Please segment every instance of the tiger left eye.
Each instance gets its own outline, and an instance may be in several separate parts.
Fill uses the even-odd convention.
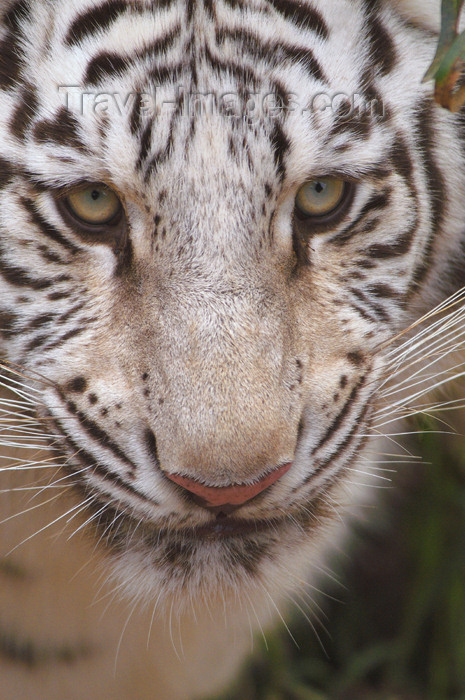
[[[313,219],[317,221],[323,217],[328,217],[339,211],[340,206],[344,203],[348,189],[347,184],[344,180],[330,177],[325,177],[307,181],[298,190],[295,200],[295,207],[297,215],[304,219]]]

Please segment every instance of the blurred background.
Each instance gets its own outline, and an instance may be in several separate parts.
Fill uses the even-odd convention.
[[[421,432],[405,441],[410,453],[419,457],[401,465],[384,465],[388,471],[382,473],[389,479],[379,491],[379,502],[364,519],[351,527],[352,535],[342,554],[327,563],[336,580],[327,579],[322,585],[327,596],[319,596],[318,622],[309,612],[310,620],[295,610],[289,625],[293,639],[282,623],[273,634],[266,634],[266,641],[257,637],[254,656],[231,692],[220,700],[465,700],[465,437],[449,434],[448,426],[422,418],[421,422],[408,424],[409,430]]]

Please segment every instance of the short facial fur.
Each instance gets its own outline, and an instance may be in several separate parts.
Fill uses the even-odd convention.
[[[370,443],[370,426],[384,365],[382,346],[418,316],[460,286],[454,271],[459,265],[465,205],[459,186],[464,177],[461,121],[432,105],[431,87],[420,82],[435,48],[435,36],[401,18],[388,4],[347,0],[292,3],[258,0],[243,2],[112,2],[105,12],[89,0],[21,1],[5,13],[0,38],[0,324],[4,357],[22,368],[42,393],[38,412],[66,455],[65,472],[88,499],[97,536],[104,536],[119,573],[127,581],[143,577],[139,591],[153,595],[267,585],[295,569],[323,542],[342,494]],[[64,194],[83,181],[105,183],[119,195],[125,211],[122,226],[101,240],[73,227],[56,204]],[[293,211],[297,191],[306,181],[329,175],[346,180],[354,198],[341,220],[325,229],[302,230]],[[275,484],[233,514],[203,510],[164,475],[172,472],[213,487],[252,483],[288,461],[293,467]],[[172,101],[196,94],[231,94],[240,106],[239,117],[223,108],[190,110]],[[360,95],[364,105],[378,105],[347,116],[347,107],[307,109],[310,96]],[[81,109],[80,94],[120,95],[127,105]],[[271,94],[282,107],[274,113],[250,110],[249,100]],[[145,111],[139,95],[150,92],[157,85],[158,113]]]

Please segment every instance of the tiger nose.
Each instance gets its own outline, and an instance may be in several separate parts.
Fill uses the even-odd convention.
[[[280,466],[269,472],[256,482],[249,484],[233,484],[229,486],[219,487],[206,485],[197,480],[177,474],[164,472],[165,476],[188,492],[189,494],[198,505],[211,510],[222,508],[229,512],[249,501],[280,479],[290,468],[293,463],[289,462]]]

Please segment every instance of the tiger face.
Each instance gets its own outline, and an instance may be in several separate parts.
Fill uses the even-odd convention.
[[[293,585],[288,578],[320,550],[345,494],[373,442],[378,385],[386,379],[386,348],[420,313],[455,289],[450,260],[458,260],[465,205],[455,186],[463,176],[463,157],[457,146],[460,119],[438,112],[421,78],[434,50],[434,39],[381,3],[327,1],[104,3],[23,0],[13,4],[4,19],[0,57],[0,280],[2,349],[8,361],[23,369],[32,387],[40,391],[36,412],[63,454],[63,472],[83,498],[90,527],[113,554],[117,573],[137,592],[213,591],[260,585]]]

